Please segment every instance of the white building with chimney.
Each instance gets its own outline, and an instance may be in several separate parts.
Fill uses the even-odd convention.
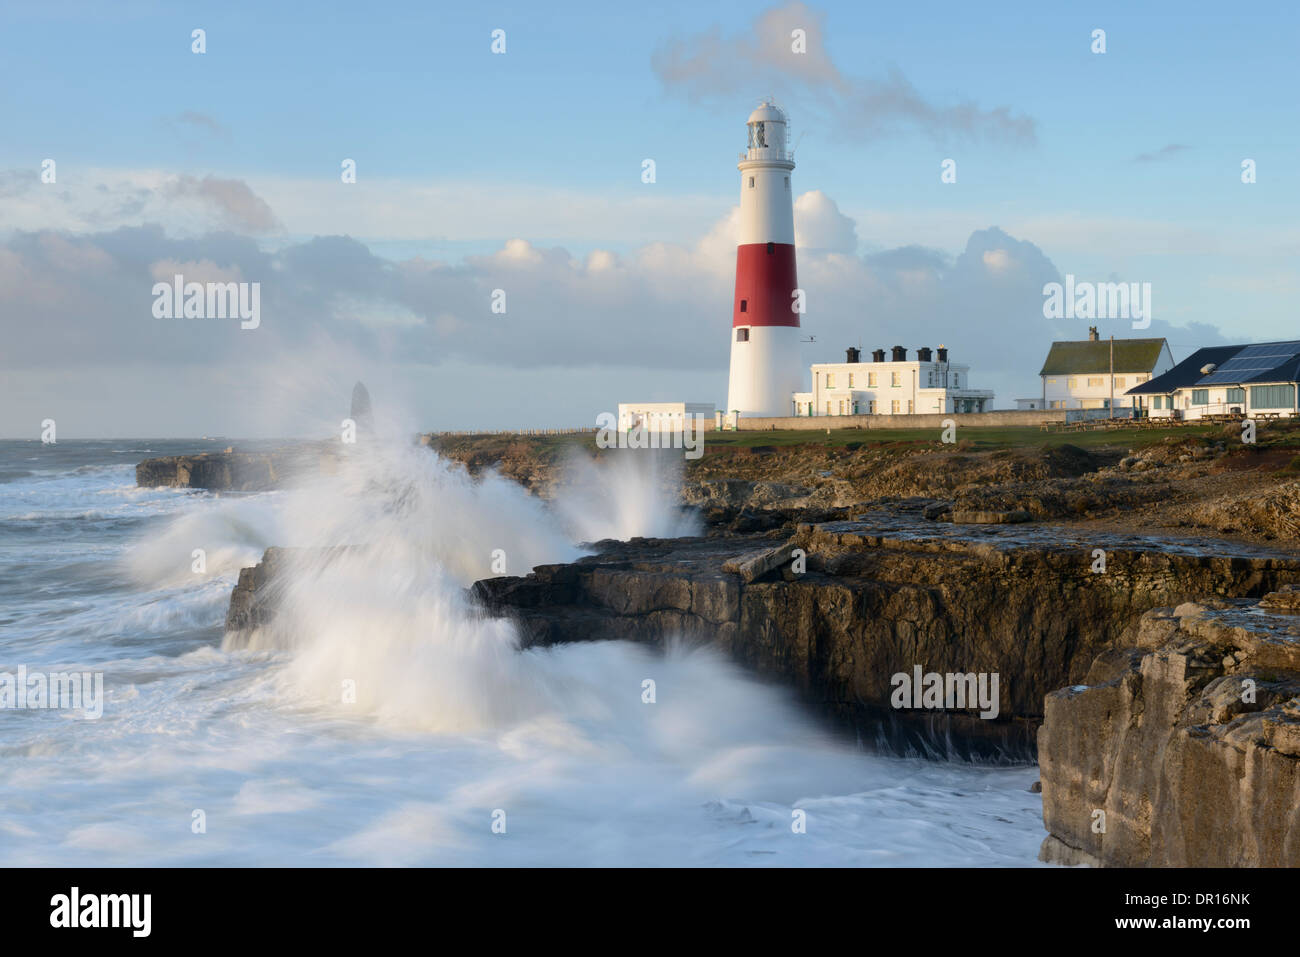
[[[1174,361],[1167,341],[1163,338],[1101,339],[1096,327],[1090,327],[1088,340],[1053,342],[1040,372],[1041,393],[1036,405],[1032,400],[1016,400],[1020,408],[1061,409],[1112,409],[1131,408],[1140,404],[1128,391],[1172,369]]]
[[[918,348],[915,359],[909,360],[904,346],[893,346],[888,360],[884,349],[874,350],[871,362],[860,362],[860,349],[849,348],[844,362],[811,365],[811,391],[794,393],[792,397],[793,414],[800,416],[982,412],[991,410],[994,394],[991,390],[971,388],[969,381],[969,365],[949,362],[947,348]]]

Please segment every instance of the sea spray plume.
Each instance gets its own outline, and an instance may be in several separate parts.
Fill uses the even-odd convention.
[[[490,693],[492,688],[511,685],[519,667],[516,635],[507,622],[482,618],[468,602],[463,586],[492,574],[493,552],[503,552],[512,572],[523,574],[542,561],[569,561],[580,553],[560,531],[544,504],[517,485],[492,474],[476,482],[460,467],[407,440],[375,443],[347,454],[337,474],[322,476],[286,494],[280,524],[291,547],[290,572],[279,593],[274,624],[248,638],[253,651],[288,651],[291,657],[283,675],[285,693],[429,730],[454,731],[494,726],[530,709],[527,683],[507,694]]]
[[[566,741],[565,748],[653,748],[701,758],[692,773],[705,773],[720,749],[757,749],[750,757],[727,755],[727,767],[750,767],[774,740],[790,746],[791,737],[819,737],[783,703],[781,719],[759,719],[772,705],[770,692],[753,686],[714,654],[677,652],[664,659],[635,646],[615,642],[520,652],[517,632],[508,621],[484,617],[468,598],[464,585],[483,576],[494,544],[522,557],[521,573],[539,560],[563,560],[577,554],[542,502],[495,475],[477,482],[424,449],[408,444],[350,457],[340,473],[287,493],[282,524],[294,537],[293,569],[280,594],[274,623],[250,638],[251,652],[272,652],[280,662],[279,687],[288,699],[394,725],[439,733],[502,731]],[[661,724],[649,725],[640,696],[641,681],[650,673],[671,678],[673,706],[654,713]],[[714,712],[728,694],[751,704],[732,703],[751,714],[741,722]],[[592,473],[616,484],[636,472],[633,462]]]
[[[196,580],[223,578],[234,581],[240,568],[257,563],[266,548],[284,542],[276,504],[283,497],[278,493],[264,493],[245,497],[217,497],[206,494],[192,494],[193,508],[177,516],[162,530],[152,528],[134,544],[127,555],[128,569],[134,581],[153,588],[192,586]],[[200,550],[204,557],[201,570],[195,570],[195,549]]]
[[[597,460],[577,452],[567,460],[564,479],[555,498],[554,507],[565,527],[577,542],[595,542],[604,539],[628,540],[634,537],[681,537],[699,534],[699,521],[680,506],[680,492],[684,467],[681,451],[666,449],[610,449],[603,452]]]

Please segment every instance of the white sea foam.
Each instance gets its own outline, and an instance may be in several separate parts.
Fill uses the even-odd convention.
[[[107,563],[115,583],[63,634],[42,630],[44,653],[70,669],[90,663],[105,674],[106,705],[100,722],[73,722],[51,714],[23,715],[0,730],[0,756],[18,772],[0,779],[1,861],[11,864],[697,864],[784,865],[1031,864],[1041,835],[1039,800],[1027,791],[1035,769],[993,769],[867,756],[834,740],[786,694],[755,682],[709,649],[672,646],[663,653],[621,642],[594,642],[523,651],[509,621],[481,617],[463,587],[493,573],[494,552],[503,553],[510,575],[582,554],[576,541],[691,532],[674,507],[670,475],[632,451],[604,466],[578,463],[558,502],[547,505],[499,476],[476,481],[428,451],[403,442],[358,446],[343,471],[285,492],[246,497],[158,496],[156,527],[130,550],[115,540],[106,556],[79,555],[78,562]],[[298,567],[275,625],[244,650],[214,648],[231,581],[269,545],[354,548]],[[191,569],[194,548],[207,552],[206,573]],[[807,834],[790,829],[796,809],[807,813]],[[492,832],[494,811],[505,812],[506,833]],[[645,680],[654,681],[655,703],[642,700]],[[207,830],[193,833],[194,812],[202,810]],[[0,659],[13,657],[13,642],[0,642]]]

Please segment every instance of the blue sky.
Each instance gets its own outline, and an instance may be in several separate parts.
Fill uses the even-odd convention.
[[[273,211],[276,228],[250,231],[261,249],[284,250],[323,235],[348,235],[385,260],[434,259],[451,267],[494,254],[513,238],[581,258],[601,249],[629,259],[656,242],[691,249],[734,207],[744,116],[761,95],[772,94],[790,113],[798,148],[797,191],[818,191],[854,224],[860,258],[914,246],[956,259],[978,231],[996,228],[1037,248],[1061,274],[1153,282],[1157,317],[1181,330],[1171,337],[1178,358],[1205,342],[1208,325],[1232,341],[1294,336],[1300,169],[1294,47],[1298,15],[1290,4],[1253,4],[1243,16],[1218,3],[1114,3],[1046,9],[1044,3],[884,5],[848,3],[785,5],[665,2],[648,7],[594,3],[464,5],[420,3],[198,4],[55,2],[0,10],[0,166],[21,186],[47,156],[57,158],[65,217],[40,204],[0,206],[0,238],[46,228],[77,236],[157,222],[172,238],[239,226],[171,218],[171,209],[117,217],[91,202],[129,184],[156,190],[169,176],[242,182]],[[832,79],[725,63],[725,53],[762,29],[765,10],[808,23]],[[660,68],[665,51],[710,49],[716,41],[718,75],[676,83]],[[908,88],[936,121],[885,109],[874,127],[847,100]],[[828,316],[827,332],[860,324],[890,339],[913,333],[901,317],[875,316],[865,295],[861,314]],[[358,190],[333,193],[344,156],[358,161]],[[1033,392],[1035,367],[1024,382],[999,382],[999,400]],[[584,400],[575,393],[543,414],[577,416]],[[702,378],[670,378],[671,388],[723,391]],[[949,156],[958,162],[958,183],[941,184],[938,164]],[[1258,163],[1258,182],[1247,187],[1238,178],[1244,157]],[[494,28],[506,29],[507,55],[489,53]],[[207,31],[207,54],[190,52],[190,30]],[[422,221],[414,194],[441,191]],[[1106,30],[1106,54],[1089,52],[1094,28]],[[639,180],[643,158],[657,162],[656,184]],[[659,388],[663,372],[648,364],[638,375]],[[955,117],[964,104],[976,115],[971,133]],[[1020,134],[999,134],[999,115],[1012,117]],[[1035,356],[1061,331],[1044,327]],[[724,299],[717,319],[723,340],[729,313]],[[818,321],[814,290],[807,326]]]

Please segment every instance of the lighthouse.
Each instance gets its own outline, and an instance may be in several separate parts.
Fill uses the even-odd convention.
[[[748,146],[738,165],[741,175],[740,226],[737,255],[727,412],[747,417],[788,416],[793,414],[792,394],[801,390],[802,378],[798,349],[802,295],[797,288],[791,178],[795,163],[787,143],[787,118],[772,102],[763,102],[748,117]]]

